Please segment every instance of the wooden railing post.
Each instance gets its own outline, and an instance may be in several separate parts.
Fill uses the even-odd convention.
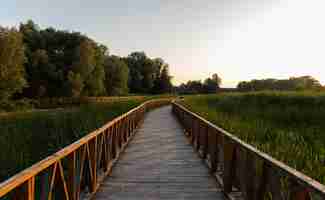
[[[77,174],[76,173],[76,152],[72,152],[69,156],[68,154],[68,178],[67,182],[68,184],[69,200],[77,200],[77,196],[76,185],[77,187],[76,178]]]
[[[195,147],[197,151],[199,151],[201,146],[200,140],[201,138],[201,124],[199,119],[196,119],[195,122],[196,122],[195,125],[196,123],[195,136]]]
[[[130,119],[128,115],[126,118],[127,123],[126,121],[127,125],[127,134],[129,138],[131,135],[130,123]]]
[[[210,172],[212,173],[216,172],[218,163],[218,146],[217,134],[213,130],[208,128],[208,147],[209,151],[210,165]]]
[[[105,173],[108,172],[109,168],[110,161],[111,157],[110,152],[110,136],[108,131],[110,129],[106,129],[103,136],[103,144],[104,142],[103,149],[104,147],[103,151],[104,155],[103,159],[104,171]]]
[[[31,177],[30,179],[25,182],[25,183],[15,190],[13,197],[13,200],[34,200],[35,198],[35,177]]]
[[[246,193],[247,199],[245,200],[258,200],[257,197],[257,190],[256,185],[257,177],[256,158],[252,153],[248,152],[246,154]]]
[[[123,138],[122,136],[123,134],[121,130],[121,121],[120,119],[117,123],[116,127],[117,131],[116,129],[117,135],[118,146],[119,150],[122,148],[122,138]]]
[[[290,200],[312,200],[310,193],[310,191],[306,188],[302,186],[301,186],[294,180],[290,180],[289,184],[290,196]]]
[[[127,119],[125,118],[122,119],[123,133],[123,143],[126,143],[128,139],[127,123]]]
[[[116,137],[116,133],[115,124],[109,129],[111,129],[110,134],[111,146],[110,144],[111,152],[111,156],[114,160],[116,158],[117,154],[117,150]]]
[[[195,122],[195,118],[192,116],[188,115],[189,119],[188,124],[189,122],[190,129],[190,133],[189,131],[191,138],[191,144],[194,145],[195,143],[195,126],[196,128]]]
[[[91,141],[89,143],[89,148],[90,158],[89,158],[91,165],[91,169],[90,169],[92,174],[91,185],[91,189],[90,187],[91,192],[92,192],[96,191],[97,187],[97,137],[96,137]]]
[[[209,127],[206,125],[205,124],[204,129],[202,133],[203,139],[202,137],[203,143],[202,141],[203,145],[203,156],[202,154],[203,159],[206,159],[207,157],[209,147],[208,138]]]
[[[234,181],[236,174],[235,175],[236,171],[236,148],[235,144],[231,142],[227,139],[225,139],[224,142],[224,168],[223,177],[224,189],[225,193],[229,193],[232,192],[232,188],[234,183]]]
[[[262,174],[259,181],[258,182],[257,199],[264,199],[265,195],[267,191],[267,185],[269,181],[268,179],[269,179],[268,173],[269,173],[268,171],[270,167],[267,163],[263,161],[262,166]]]

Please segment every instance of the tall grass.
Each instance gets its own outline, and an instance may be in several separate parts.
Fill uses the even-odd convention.
[[[108,121],[138,105],[145,100],[139,100],[135,99],[121,102],[105,103],[94,103],[82,105],[79,107],[45,111],[39,112],[34,112],[18,113],[6,115],[0,115],[0,182],[27,167],[75,141],[95,129],[100,127]]]
[[[185,98],[183,104],[195,112],[198,113],[212,122],[265,152],[325,184],[325,97],[325,93],[307,93],[283,92],[279,93],[273,92],[261,92],[257,93],[235,93],[215,95],[209,95],[189,96]]]

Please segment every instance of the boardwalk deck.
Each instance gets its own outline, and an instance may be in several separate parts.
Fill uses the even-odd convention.
[[[113,169],[112,175],[107,178],[96,193],[93,199],[98,200],[123,200],[148,199],[152,200],[165,199],[209,199],[220,200],[224,199],[222,193],[215,180],[209,173],[207,168],[196,154],[184,135],[181,126],[172,115],[170,106],[165,106],[148,113],[145,118],[143,124]]]

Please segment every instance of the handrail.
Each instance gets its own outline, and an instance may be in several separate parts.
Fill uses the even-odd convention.
[[[264,199],[268,192],[274,199],[310,200],[316,195],[318,198],[325,199],[325,186],[313,179],[262,152],[221,128],[198,115],[176,102],[172,102],[173,108],[173,112],[184,127],[187,135],[197,151],[199,152],[203,159],[207,159],[210,168],[212,172],[217,172],[219,181],[223,186],[224,192],[228,197],[235,191],[240,191],[241,195],[244,200],[259,200]]]
[[[0,197],[6,197],[10,199],[24,199],[28,200],[39,199],[53,199],[55,197],[61,199],[78,200],[83,192],[88,191],[93,194],[97,189],[100,183],[99,176],[104,176],[110,173],[114,162],[118,159],[120,153],[122,152],[142,120],[147,110],[166,104],[170,103],[171,99],[160,99],[150,100],[117,117],[100,128],[92,132],[73,143],[17,174],[0,184]]]

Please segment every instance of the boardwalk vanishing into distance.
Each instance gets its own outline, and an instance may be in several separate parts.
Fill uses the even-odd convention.
[[[183,129],[171,112],[171,106],[166,106],[154,110],[146,115],[143,123],[119,160],[113,168],[111,176],[107,177],[97,192],[93,199],[96,200],[123,200],[148,199],[152,200],[165,199],[183,199],[198,200],[196,199],[219,200],[224,199],[221,190],[218,186],[216,181],[210,174],[208,169],[202,162],[185,136]]]
[[[82,200],[86,199],[99,200],[129,200],[146,199],[150,200],[185,199],[194,200],[198,199],[231,200],[262,200],[266,199],[279,200],[325,200],[325,186],[309,177],[262,152],[189,110],[176,101],[169,99],[148,100],[135,108],[109,122],[73,143],[26,169],[0,184],[0,200]]]

